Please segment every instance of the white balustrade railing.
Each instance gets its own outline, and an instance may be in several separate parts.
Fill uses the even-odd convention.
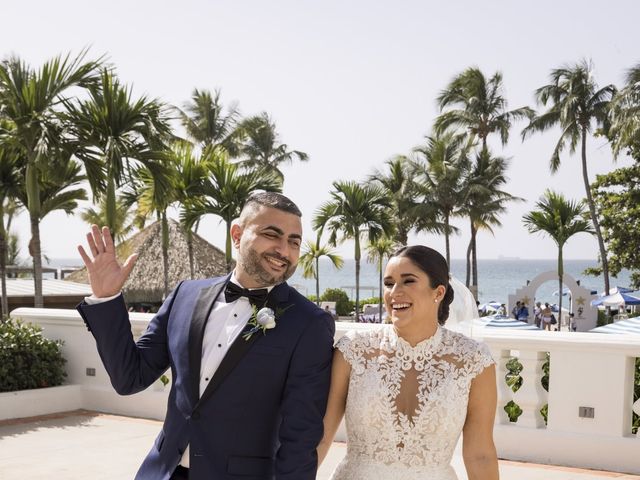
[[[473,334],[487,343],[496,362],[498,401],[494,437],[500,458],[541,463],[600,469],[640,474],[640,436],[632,435],[632,412],[640,413],[640,402],[633,399],[635,361],[640,355],[640,336],[586,333],[518,331],[496,331],[486,328]],[[45,337],[64,340],[63,353],[67,361],[67,383],[82,387],[81,408],[121,414],[163,419],[169,390],[159,385],[133,396],[121,397],[114,392],[97,353],[94,340],[75,310],[40,309],[22,308],[12,312],[12,317],[42,326]],[[515,392],[506,384],[507,362],[514,356],[521,365],[522,386]],[[150,314],[130,313],[134,336],[138,336],[146,327]],[[338,322],[336,326],[336,339],[351,329],[379,328],[375,325]],[[512,400],[522,411],[516,422],[511,422],[503,407]],[[543,368],[548,353],[550,360],[549,392],[542,387]],[[548,404],[548,421],[546,425],[540,410]],[[11,412],[0,412],[0,418],[11,418]]]

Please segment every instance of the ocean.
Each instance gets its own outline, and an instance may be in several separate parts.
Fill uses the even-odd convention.
[[[556,271],[557,260],[497,259],[499,260],[478,260],[478,300],[482,303],[493,301],[506,304],[508,295],[526,284],[527,280],[531,280],[538,274],[549,271]],[[330,288],[343,288],[351,298],[355,299],[355,260],[345,260],[343,268],[337,271],[327,258],[320,258],[320,291]],[[597,265],[593,260],[564,260],[565,273],[570,274],[585,287],[601,292],[604,287],[603,277],[588,276],[583,273],[585,269]],[[379,276],[375,265],[362,260],[360,280],[360,298],[378,296]],[[558,290],[557,280],[541,284],[536,294],[536,300],[557,304],[558,297],[552,294]],[[315,279],[304,279],[299,271],[288,281],[305,295],[315,294]],[[453,276],[464,283],[466,274],[466,261],[462,259],[452,259],[450,269]],[[623,271],[617,278],[610,278],[610,286],[629,286],[630,276],[629,271]]]
[[[540,273],[556,270],[557,260],[496,259],[498,260],[478,260],[479,301],[483,303],[494,301],[506,304],[508,294],[525,285],[527,280],[531,280]],[[345,259],[343,268],[339,270],[335,269],[327,258],[320,258],[320,291],[330,288],[343,288],[351,299],[355,299],[355,260]],[[565,260],[564,264],[565,272],[571,275],[584,286],[602,292],[604,284],[602,277],[595,277],[584,275],[584,270],[595,265],[593,260]],[[360,280],[360,298],[374,297],[378,295],[378,274],[375,265],[362,260]],[[315,294],[315,279],[303,279],[300,268],[288,282],[306,296]],[[557,291],[557,281],[551,281],[540,285],[535,298],[543,302],[556,303],[558,298],[552,294]],[[464,259],[452,259],[451,264],[452,275],[464,283],[466,271],[466,263]],[[81,266],[80,258],[75,259],[51,259],[49,267]],[[629,286],[630,275],[628,271],[624,271],[616,278],[611,278],[611,286]]]

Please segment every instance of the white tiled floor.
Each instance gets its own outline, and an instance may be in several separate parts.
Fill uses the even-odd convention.
[[[0,421],[0,480],[50,480],[54,479],[75,480],[128,480],[132,479],[141,461],[146,454],[159,430],[161,423],[156,421],[109,415],[81,411],[17,421]],[[601,480],[605,478],[614,478],[620,480],[640,480],[640,477],[610,472],[603,472],[500,461],[501,480]],[[334,443],[327,459],[318,472],[318,480],[328,480],[333,470],[345,454],[346,446],[341,443]],[[467,479],[459,452],[454,457],[453,464],[461,480]]]

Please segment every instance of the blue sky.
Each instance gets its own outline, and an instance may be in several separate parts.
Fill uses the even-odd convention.
[[[406,154],[422,142],[438,112],[434,100],[449,80],[466,67],[476,65],[488,76],[501,70],[510,108],[534,104],[533,91],[547,82],[550,69],[585,58],[592,59],[598,84],[621,84],[625,70],[640,62],[638,23],[640,4],[632,0],[600,2],[574,0],[559,2],[470,1],[442,2],[320,1],[136,1],[86,2],[66,0],[50,1],[27,1],[2,5],[3,27],[0,31],[0,58],[16,53],[34,66],[61,52],[76,52],[90,44],[91,56],[107,55],[125,82],[133,83],[134,90],[182,106],[194,88],[221,89],[224,103],[236,101],[245,116],[267,110],[276,122],[283,142],[310,155],[310,162],[285,168],[285,192],[303,209],[305,232],[311,234],[311,219],[316,208],[327,199],[333,180],[362,180],[395,154]],[[578,156],[563,155],[561,171],[551,177],[547,163],[559,132],[551,131],[522,142],[519,133],[525,124],[516,124],[506,148],[493,141],[494,152],[511,158],[507,190],[527,201],[512,205],[495,237],[483,233],[478,240],[479,257],[517,256],[524,258],[554,258],[557,252],[552,240],[527,234],[520,220],[547,187],[559,190],[572,199],[584,197]],[[43,250],[50,257],[76,257],[75,244],[82,241],[86,227],[79,218],[55,214],[42,221]],[[591,177],[614,168],[608,146],[601,139],[589,139],[588,150]],[[567,242],[565,258],[596,258],[596,240],[582,234]],[[224,246],[224,227],[213,218],[205,221],[199,233],[220,247]],[[462,233],[452,239],[452,257],[463,258],[469,238],[465,221],[457,221]],[[444,238],[421,235],[410,237],[411,243],[425,243],[444,251]],[[16,223],[25,254],[29,235],[29,221],[24,214]],[[352,257],[352,243],[339,248],[344,257]],[[617,162],[618,167],[630,163],[623,158]]]

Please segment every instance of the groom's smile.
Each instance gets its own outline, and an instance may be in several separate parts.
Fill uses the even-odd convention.
[[[286,281],[295,271],[300,253],[300,248],[302,237],[302,230],[300,218],[296,215],[273,208],[261,206],[232,227],[232,234],[235,246],[238,250],[238,267],[235,272],[239,282],[247,288],[257,288],[275,285]]]

